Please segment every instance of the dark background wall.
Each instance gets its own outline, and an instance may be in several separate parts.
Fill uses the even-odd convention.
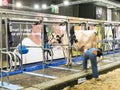
[[[105,7],[97,6],[91,3],[84,3],[86,4],[81,4],[68,6],[60,7],[59,9],[59,13],[52,13],[51,10],[51,9],[35,11],[31,10],[27,10],[28,11],[43,13],[52,14],[60,15],[69,16],[77,17],[86,18],[96,19],[105,20],[107,19],[107,8]],[[34,4],[39,4],[41,8],[41,5],[45,3],[46,4],[49,6],[52,4],[56,4],[54,5],[58,4],[63,3],[64,0],[14,0],[14,2],[20,1],[24,3],[21,3],[25,6],[33,7]],[[114,15],[115,10],[111,10],[113,11],[112,18],[114,20],[120,20],[119,16],[120,18],[120,15],[118,11],[116,15],[116,12]],[[102,14],[100,18],[97,17],[96,12],[96,7],[101,7],[102,9]],[[13,0],[10,0],[10,2],[11,4]],[[74,0],[68,0],[71,1],[76,1]],[[26,10],[27,9],[20,9],[22,10]]]
[[[75,17],[92,18],[95,18],[95,6],[92,4],[79,4],[81,5],[77,4],[79,5],[75,5],[60,7],[59,9],[59,13],[56,15],[74,16]],[[25,2],[21,4],[25,5],[23,6],[28,6],[33,7],[34,4],[39,4],[41,8],[41,5],[45,3],[49,6],[52,4],[56,4],[63,3],[64,0],[14,0],[14,1],[15,3],[19,1],[21,2]],[[36,11],[34,12],[46,13],[53,14],[49,8],[48,10],[44,10]],[[74,0],[68,0],[71,1],[76,1]],[[12,4],[12,2],[13,0],[10,0]],[[26,10],[29,11],[33,11],[31,10]]]
[[[120,21],[120,11],[118,10],[113,9],[112,12],[113,12],[112,15],[112,20],[115,21]]]
[[[88,18],[96,19],[94,18],[96,18],[95,14],[96,16],[96,12],[95,9],[96,11],[95,7],[96,9],[95,5],[91,4],[80,4],[79,7],[79,17]]]

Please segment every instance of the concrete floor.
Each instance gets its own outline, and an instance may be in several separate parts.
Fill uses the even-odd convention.
[[[24,74],[19,74],[17,75],[10,76],[9,81],[10,79],[10,83],[18,85],[23,87],[23,89],[21,90],[41,90],[38,88],[33,86],[39,84],[40,84],[44,82],[47,82],[53,80],[53,79],[42,77],[30,75]],[[80,71],[63,70],[58,69],[54,69],[48,68],[43,71],[44,70],[38,70],[33,72],[33,73],[44,74],[58,77],[59,78],[60,78],[74,74],[78,72],[82,71],[82,66],[77,64],[74,64],[71,69],[80,70]],[[114,62],[119,61],[120,55],[119,53],[118,53],[114,55],[110,55],[104,56],[104,57],[103,61],[98,64],[98,66],[101,66],[109,64]],[[0,88],[0,90],[8,90],[10,89]],[[63,65],[62,65],[58,67],[62,67],[67,68]],[[4,80],[6,80],[5,78],[7,77],[4,77]]]

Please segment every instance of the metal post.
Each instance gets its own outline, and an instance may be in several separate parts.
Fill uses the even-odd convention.
[[[29,32],[28,23],[26,21],[25,28],[26,26],[27,37],[29,36]]]
[[[44,18],[42,16],[42,24],[41,22],[42,26],[42,32],[41,30],[42,39],[42,44],[43,48],[42,48],[43,60],[42,64],[43,70],[43,75],[45,72],[45,52],[44,48],[45,50],[44,45],[44,29],[45,27],[43,21]]]
[[[5,21],[5,25],[6,37],[6,52],[8,52],[10,48],[10,46],[8,42],[9,42],[8,39],[8,23],[9,23],[6,17]],[[7,62],[7,68],[8,68],[12,67],[9,65],[10,61],[8,57],[9,56],[6,56]],[[7,79],[9,85],[9,72],[7,72]],[[8,47],[8,45],[9,45],[9,46]]]
[[[12,0],[12,9],[15,10],[15,0]]]
[[[19,24],[19,28],[20,36],[20,41],[21,51],[22,53],[22,41],[23,37],[22,28],[21,24]],[[21,52],[21,60],[23,60],[23,56]],[[23,62],[20,63],[22,63],[21,68],[23,71]]]
[[[85,24],[85,30],[88,30],[89,25],[88,22],[88,20]]]
[[[69,63],[67,64],[71,64],[71,62],[70,62],[72,58],[70,57],[72,56],[71,49],[72,47],[70,46],[72,46],[70,42],[70,37],[69,39],[70,35],[69,37],[70,31],[70,25],[69,21],[67,21],[66,26],[66,30],[68,41],[68,57]],[[68,65],[68,68],[70,68],[70,65]]]
[[[2,72],[3,68],[3,64],[2,51],[2,13],[0,13],[0,55],[1,67],[0,69],[1,73],[1,86],[3,86],[3,77]]]

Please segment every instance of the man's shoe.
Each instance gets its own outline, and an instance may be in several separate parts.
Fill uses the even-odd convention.
[[[83,69],[83,72],[86,73],[89,71],[87,69]]]
[[[93,78],[92,81],[101,81],[101,79],[99,78]]]
[[[101,79],[99,78],[95,78],[96,81],[101,81]]]

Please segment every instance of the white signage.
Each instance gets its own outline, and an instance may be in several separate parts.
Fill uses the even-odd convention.
[[[2,0],[0,0],[0,6],[2,6]]]

